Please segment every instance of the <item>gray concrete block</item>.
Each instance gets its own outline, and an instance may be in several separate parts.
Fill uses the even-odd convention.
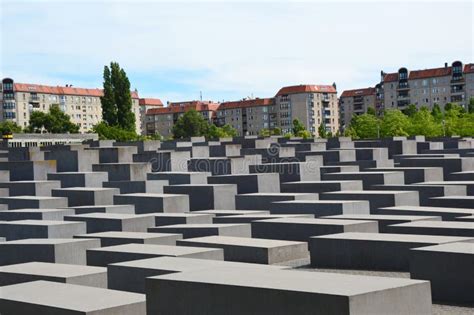
[[[145,162],[150,163],[151,167],[150,171],[157,172],[183,172],[187,171],[188,167],[187,165],[190,158],[190,152],[182,151],[183,152],[171,151],[163,151],[161,150],[157,152],[151,151],[146,151],[142,153],[136,154],[132,157],[134,162]]]
[[[281,201],[300,200],[318,200],[318,194],[302,193],[252,193],[250,194],[242,194],[236,195],[235,199],[236,203],[236,209],[245,210],[266,210],[270,209],[272,203]]]
[[[6,204],[8,207],[8,209],[16,209],[33,208],[42,209],[49,208],[47,209],[56,208],[62,208],[67,207],[67,198],[61,197],[32,196],[15,196],[13,197],[0,197],[0,204]]]
[[[85,239],[99,239],[101,243],[101,247],[111,246],[135,243],[140,244],[163,245],[176,245],[176,240],[182,239],[182,234],[158,233],[132,232],[116,231],[109,231],[107,232],[101,232],[75,235],[74,238]]]
[[[169,184],[167,180],[153,180],[151,181],[112,181],[103,183],[103,187],[114,188],[119,189],[121,194],[136,193],[163,193],[163,187]]]
[[[466,187],[461,185],[434,185],[414,184],[409,185],[375,185],[370,188],[376,190],[384,190],[407,191],[417,191],[419,196],[420,205],[437,205],[437,202],[431,198],[442,196],[466,196]]]
[[[89,213],[87,214],[65,216],[64,220],[67,221],[84,222],[87,227],[87,233],[92,233],[112,231],[141,232],[146,232],[148,228],[154,226],[154,217],[150,215],[121,214],[115,213]]]
[[[75,172],[53,173],[47,173],[48,180],[56,180],[60,181],[62,188],[75,187],[102,187],[103,183],[108,180],[108,173],[95,171],[96,172]]]
[[[237,184],[237,194],[254,193],[276,193],[280,192],[280,185],[279,178],[278,174],[272,173],[262,173],[260,174],[238,174],[228,175],[212,176],[208,177],[207,182],[210,184]]]
[[[322,177],[323,180],[341,181],[344,180],[358,180],[362,181],[364,190],[371,189],[372,186],[377,185],[393,184],[404,185],[404,174],[401,172],[377,172],[373,171],[371,172],[356,172],[334,173],[324,174]]]
[[[51,196],[51,190],[56,188],[60,188],[60,181],[47,181],[27,181],[5,182],[0,182],[0,188],[8,188],[9,196],[20,196],[24,195],[39,196]]]
[[[197,158],[191,158],[188,162],[188,171],[197,172],[209,172],[213,175],[240,174],[245,174],[249,173],[249,165],[254,164],[252,159],[246,157],[242,157],[219,157]]]
[[[67,198],[69,207],[77,206],[98,205],[108,205],[113,204],[114,196],[115,195],[120,193],[119,189],[115,188],[84,187],[71,187],[67,188],[52,189],[52,197],[63,197]]]
[[[215,235],[227,236],[246,237],[251,237],[251,228],[249,224],[176,224],[172,225],[153,227],[148,229],[148,232],[171,233],[178,233],[183,235],[183,238],[188,238],[208,236]]]
[[[0,267],[0,286],[6,286],[21,283],[41,280],[80,285],[103,288],[107,288],[107,268],[66,264],[39,262],[30,262],[28,263],[17,264]]]
[[[223,260],[223,249],[210,249],[199,247],[191,247],[162,245],[140,244],[125,244],[123,245],[112,246],[100,248],[87,249],[87,265],[96,266],[106,266],[109,264],[128,261],[150,258],[167,256],[174,257],[186,257],[202,259]]]
[[[263,269],[278,270],[286,267],[255,264],[203,259],[172,257],[159,257],[111,264],[107,266],[108,285],[109,289],[119,290],[140,293],[145,293],[145,279],[148,277],[186,271],[211,269],[225,267],[233,268],[237,271],[244,271],[247,269]]]
[[[206,184],[208,176],[211,176],[211,173],[207,172],[160,172],[156,173],[147,173],[147,180],[151,181],[156,180],[168,180],[169,184],[170,185],[193,184]]]
[[[323,181],[313,181],[293,182],[281,183],[281,191],[287,193],[320,193],[334,191],[339,191],[350,190],[350,191],[363,189],[363,185],[362,181],[356,180],[352,181],[348,180],[327,180]]]
[[[78,150],[53,150],[48,152],[44,152],[44,159],[49,160],[55,160],[57,164],[57,172],[92,172],[92,165],[99,163],[99,152],[96,150],[80,149]]]
[[[84,223],[80,222],[50,221],[42,220],[20,220],[16,221],[0,222],[0,236],[5,237],[8,241],[15,240],[37,238],[71,238],[76,234],[80,234],[85,233],[86,227]]]
[[[321,178],[319,168],[322,164],[322,161],[315,162],[311,161],[312,162],[299,162],[277,163],[273,163],[254,165],[250,165],[249,168],[250,173],[275,173],[279,174],[280,179],[280,183],[288,182],[301,181],[319,181]]]
[[[178,240],[176,245],[183,246],[188,246],[212,248],[222,248],[224,251],[224,260],[229,261],[264,264],[273,264],[293,260],[305,258],[308,256],[308,246],[306,242],[297,242],[273,240],[223,236],[208,236],[206,237],[193,238],[182,240]]]
[[[0,265],[8,265],[35,261],[70,264],[86,265],[86,249],[100,247],[100,241],[96,239],[81,240],[79,239],[25,239],[21,240],[11,241],[0,243]]]
[[[474,303],[474,267],[474,244],[471,242],[458,242],[454,243],[444,244],[417,248],[410,250],[410,275],[412,279],[428,280],[431,284],[431,288],[432,296],[435,301],[439,301],[455,303]]]
[[[0,162],[0,170],[9,170],[10,181],[26,181],[43,180],[47,180],[47,174],[49,173],[56,172],[56,161],[48,160],[50,161],[37,160],[39,161],[30,161]]]
[[[164,194],[138,193],[130,194],[114,195],[114,204],[131,204],[135,206],[135,213],[140,214],[160,212],[169,213],[176,213],[189,212],[190,208],[188,195]]]
[[[456,195],[458,196],[451,195],[449,196],[435,197],[431,198],[431,201],[429,205],[442,207],[463,208],[467,208],[474,209],[474,196]]]
[[[95,288],[72,284],[67,284],[45,281],[33,281],[35,282],[22,283],[3,287],[0,293],[0,308],[5,315],[21,314],[76,314],[99,315],[117,314],[126,315],[146,315],[146,307],[144,295],[133,293],[110,290],[102,288]]]
[[[404,279],[360,276],[317,272],[299,272],[283,270],[271,270],[251,269],[236,273],[234,268],[213,268],[213,269],[182,272],[152,277],[146,279],[147,310],[148,314],[190,314],[308,314],[320,313],[329,314],[397,314],[401,313],[424,314],[431,314],[431,300],[429,282]],[[178,294],[181,299],[174,299]],[[272,301],[266,304],[261,301]]]
[[[189,200],[190,210],[193,211],[213,209],[235,209],[235,196],[237,193],[237,185],[231,184],[202,184],[198,185],[194,184],[195,185],[180,185],[164,186],[164,194],[174,194],[189,195]]]
[[[277,219],[253,221],[252,224],[252,237],[259,238],[298,241],[308,241],[310,237],[315,236],[347,232],[357,232],[378,233],[378,226],[377,222],[360,220],[341,220],[321,219],[299,218],[285,218],[283,219]]]
[[[382,171],[383,172],[404,172],[404,183],[407,184],[420,183],[434,181],[443,181],[443,169],[440,167],[393,167],[389,168],[385,167],[383,168],[369,168],[364,171],[370,172],[374,171],[378,172]]]
[[[466,216],[474,214],[474,209],[460,208],[435,207],[421,206],[398,206],[396,207],[392,207],[380,208],[378,211],[379,214],[396,215],[410,215],[433,216],[441,216],[443,221],[448,221],[455,220],[459,217]]]
[[[347,214],[370,214],[369,202],[364,200],[357,201],[341,200],[297,200],[291,201],[273,202],[270,206],[270,212],[273,214],[310,214],[318,217],[330,215]]]
[[[432,235],[459,236],[468,237],[474,237],[474,224],[467,222],[443,221],[414,221],[416,222],[401,223],[387,226],[385,230],[389,233],[411,234]]]
[[[65,215],[74,215],[74,209],[18,209],[16,210],[6,210],[0,211],[0,220],[6,221],[29,220],[44,220],[63,221]]]
[[[108,172],[108,181],[142,181],[146,180],[147,173],[151,172],[151,163],[108,163],[104,164],[93,164],[93,172]]]
[[[208,210],[194,211],[193,214],[208,214],[216,217],[234,215],[248,214],[253,215],[263,214],[267,214],[271,213],[267,210],[235,210],[215,209],[210,209],[212,210]]]
[[[314,216],[310,214],[242,214],[238,215],[233,215],[216,217],[212,219],[212,223],[232,223],[236,224],[241,223],[250,223],[254,221],[261,220],[266,220],[280,218],[314,218]]]
[[[469,238],[458,237],[423,235],[388,234],[370,233],[356,233],[352,232],[319,236],[310,238],[309,245],[311,256],[311,266],[319,268],[350,269],[381,270],[408,271],[409,267],[410,249],[420,247],[438,244],[469,240]]]
[[[211,224],[213,216],[212,214],[196,213],[154,213],[155,221],[155,226],[159,226],[179,224]]]
[[[70,209],[75,210],[73,214],[77,214],[77,215],[81,214],[94,213],[106,213],[129,214],[135,214],[135,206],[133,205],[89,205],[85,206],[77,206],[67,208]]]

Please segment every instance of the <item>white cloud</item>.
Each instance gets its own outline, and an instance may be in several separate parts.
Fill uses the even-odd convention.
[[[412,68],[434,67],[458,59],[467,62],[473,62],[472,2],[419,3],[371,2],[318,2],[286,3],[274,1],[233,3],[196,2],[169,3],[149,1],[94,1],[72,2],[43,1],[37,2],[2,0],[1,55],[0,63],[3,74],[25,81],[44,78],[50,83],[58,78],[57,84],[64,84],[64,79],[89,86],[100,84],[102,67],[111,60],[118,60],[131,76],[139,78],[131,83],[147,95],[169,100],[196,98],[200,90],[214,99],[246,97],[251,94],[262,97],[272,96],[281,86],[304,83],[327,84],[338,83],[338,90],[370,86],[378,80],[380,70],[394,71],[401,66]]]

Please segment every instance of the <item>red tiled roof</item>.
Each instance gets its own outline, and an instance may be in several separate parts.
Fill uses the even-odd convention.
[[[384,82],[391,82],[398,81],[398,73],[388,73],[386,74],[385,74],[384,78]]]
[[[447,76],[451,75],[451,67],[443,67],[439,68],[435,68],[422,70],[410,71],[409,74],[409,80],[418,79],[428,78],[433,77]]]
[[[157,115],[164,114],[181,113],[193,109],[197,111],[216,111],[219,107],[220,104],[211,102],[191,101],[190,102],[174,103],[170,103],[169,106],[161,108],[155,108],[149,109],[146,113],[146,115]]]
[[[341,95],[341,97],[347,97],[362,96],[375,95],[375,88],[371,87],[367,88],[351,90],[345,90]]]
[[[281,88],[276,95],[286,95],[290,94],[309,93],[323,92],[328,93],[336,93],[336,89],[331,85],[298,85],[294,86],[289,86]]]
[[[141,105],[148,106],[152,106],[163,107],[163,104],[161,100],[160,99],[152,98],[140,98],[139,100],[139,104]]]
[[[257,99],[253,99],[237,101],[225,102],[220,104],[219,110],[237,108],[245,108],[250,107],[267,106],[274,105],[275,98],[258,98]]]
[[[464,67],[464,71],[462,72],[467,73],[474,73],[474,63],[469,63],[471,64],[466,64]]]
[[[14,83],[14,91],[21,92],[34,92],[44,94],[67,95],[86,96],[99,97],[103,95],[103,90],[95,88],[96,89],[80,88],[73,87],[51,86],[34,84],[18,83]],[[133,99],[139,99],[137,91],[131,91],[131,95]]]

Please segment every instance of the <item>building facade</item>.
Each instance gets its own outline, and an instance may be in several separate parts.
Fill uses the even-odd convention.
[[[153,135],[158,133],[166,138],[172,136],[172,129],[178,118],[191,109],[198,111],[207,121],[214,122],[216,118],[216,111],[220,104],[210,101],[189,101],[185,102],[168,103],[167,107],[149,109],[146,113],[146,135]]]
[[[372,108],[376,111],[377,103],[376,88],[371,87],[367,88],[352,90],[345,90],[341,95],[339,99],[340,116],[341,122],[341,126],[343,129],[348,126],[354,114],[355,115],[359,115],[367,112],[368,108]]]
[[[400,68],[397,72],[389,73],[381,72],[381,80],[374,88],[374,107],[377,113],[381,113],[385,109],[405,109],[408,105],[413,104],[419,108],[425,106],[432,108],[436,103],[443,109],[447,103],[455,103],[467,108],[470,99],[474,97],[474,64],[472,63],[463,65],[462,61],[456,61],[449,65],[445,63],[444,67],[416,70],[411,71],[404,67]],[[361,91],[366,89],[344,91],[341,96],[340,104],[341,116],[341,126],[347,125],[353,115],[358,114],[365,113],[368,108],[359,106],[355,107],[351,96],[354,91]],[[373,96],[365,97],[364,102],[372,102]],[[356,108],[360,110],[353,110]]]
[[[52,86],[24,83],[15,83],[13,79],[5,78],[2,82],[0,93],[1,113],[1,119],[6,120],[13,121],[23,128],[29,125],[30,114],[34,111],[38,111],[47,112],[52,104],[58,104],[62,111],[71,116],[71,121],[79,126],[80,133],[84,133],[90,131],[93,126],[102,121],[102,112],[100,98],[103,94],[102,89],[95,89],[79,88],[71,86]],[[141,116],[138,93],[132,90],[132,110],[136,118],[136,132],[141,134]]]

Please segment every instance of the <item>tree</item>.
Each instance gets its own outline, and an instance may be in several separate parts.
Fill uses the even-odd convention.
[[[62,112],[58,104],[53,104],[50,108],[48,113],[37,111],[32,112],[30,116],[29,125],[27,129],[30,132],[40,133],[43,129],[50,133],[78,133],[80,127],[70,121],[70,116]]]
[[[293,126],[292,131],[293,129],[293,135],[298,136],[298,134],[306,129],[303,123],[298,119],[294,119],[293,122]]]
[[[101,122],[93,127],[92,132],[97,133],[99,137],[99,139],[104,140],[128,141],[133,141],[139,139],[139,137],[134,130],[130,131],[129,130],[125,130],[117,126],[111,126],[104,122]]]
[[[103,75],[104,79],[103,88],[104,86],[104,94],[101,98],[102,112],[104,121],[110,126],[116,126],[129,131],[135,130],[135,115],[132,110],[132,101],[130,89],[130,82],[124,70],[115,62],[111,62],[110,67],[105,66]]]
[[[431,114],[433,117],[436,123],[441,123],[443,119],[443,112],[441,110],[440,106],[438,104],[434,104],[433,108],[432,109]]]
[[[411,135],[423,135],[427,137],[433,137],[442,136],[443,134],[442,126],[440,122],[436,122],[434,117],[431,113],[427,107],[423,107],[413,115],[410,119],[411,123],[410,122],[409,133]]]
[[[325,138],[327,137],[327,133],[324,123],[321,123],[318,128],[318,133],[320,138]]]
[[[281,135],[282,133],[282,132],[281,128],[277,127],[276,127],[272,129],[271,132],[272,135]]]
[[[4,122],[0,122],[0,132],[1,134],[18,133],[22,132],[22,128],[14,122],[12,121],[2,121]]]
[[[401,112],[409,117],[413,117],[417,112],[418,111],[416,105],[412,104],[411,104]]]
[[[236,130],[229,125],[227,124],[222,127],[217,127],[216,125],[212,124],[208,127],[208,130],[205,136],[212,139],[229,137],[233,137],[237,135],[237,130]]]
[[[356,139],[363,139],[376,138],[378,137],[379,123],[379,119],[373,115],[367,114],[358,115],[353,117],[350,124],[350,127],[345,134],[346,136],[350,136]]]
[[[474,112],[474,98],[470,98],[468,105],[468,113],[473,114]]]
[[[376,116],[376,112],[374,108],[372,107],[368,107],[367,110],[367,114],[371,115]]]
[[[380,125],[380,136],[384,137],[403,136],[407,136],[410,134],[408,133],[410,126],[410,122],[407,116],[403,114],[400,110],[396,109],[390,109],[385,111],[383,117],[382,121]]]
[[[200,113],[193,109],[186,112],[178,118],[177,122],[173,125],[172,131],[175,138],[187,138],[197,136],[204,136],[208,134],[209,125],[207,121],[203,117]]]

